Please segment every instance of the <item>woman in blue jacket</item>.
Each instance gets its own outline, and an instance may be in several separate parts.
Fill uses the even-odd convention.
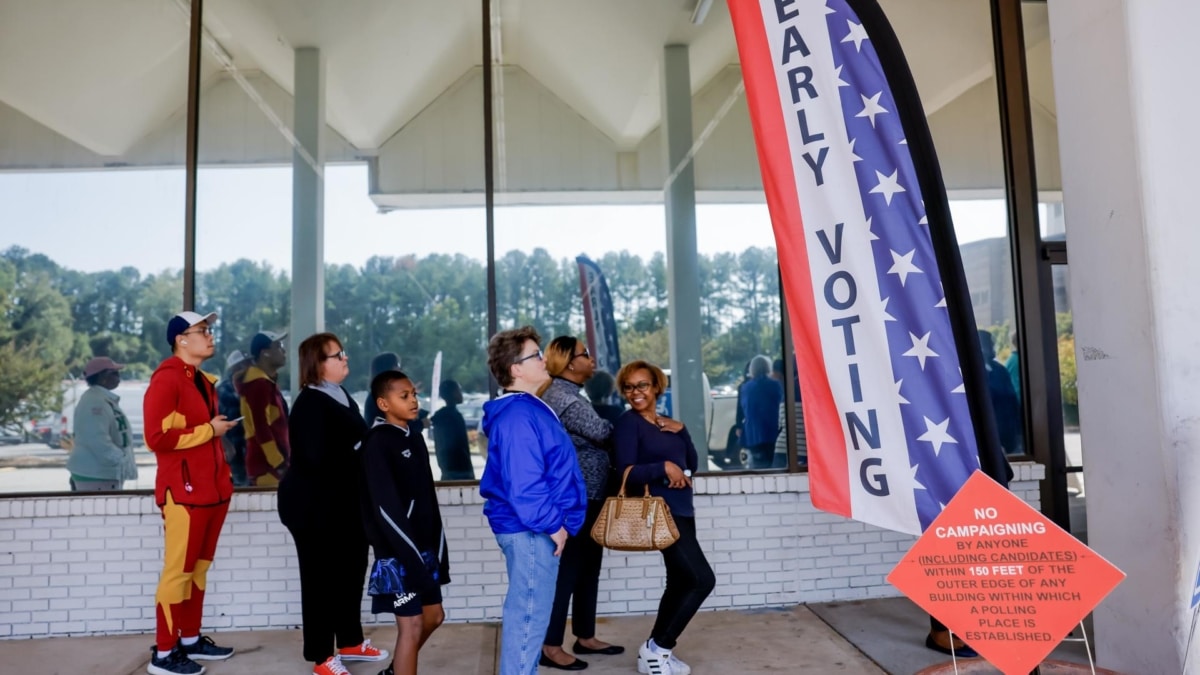
[[[536,675],[555,594],[555,584],[545,581],[557,578],[559,559],[568,537],[580,531],[586,512],[586,490],[573,443],[551,408],[535,395],[538,388],[549,380],[539,345],[540,335],[530,326],[493,335],[488,347],[488,367],[503,389],[503,395],[485,404],[482,426],[489,443],[487,461],[479,488],[486,502],[484,511],[506,560],[509,584],[503,608],[500,671],[503,675]]]

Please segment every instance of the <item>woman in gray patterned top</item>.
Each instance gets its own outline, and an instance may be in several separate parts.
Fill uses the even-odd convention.
[[[625,648],[595,639],[595,624],[598,584],[603,549],[590,537],[590,532],[600,512],[606,493],[611,463],[609,448],[612,425],[598,415],[588,400],[581,395],[581,387],[595,372],[595,363],[585,345],[575,337],[561,335],[551,342],[545,352],[545,365],[553,379],[539,395],[555,412],[574,443],[586,486],[588,501],[586,521],[578,534],[569,538],[561,557],[553,608],[543,647],[541,666],[566,670],[580,670],[587,667],[587,663],[562,650],[568,605],[574,595],[573,629],[576,639],[573,648],[574,654],[621,654]]]

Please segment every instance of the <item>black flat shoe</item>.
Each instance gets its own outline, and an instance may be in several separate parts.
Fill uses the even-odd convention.
[[[584,646],[577,640],[573,646],[573,653],[578,654],[618,655],[625,652],[625,648],[618,645],[612,645],[599,649],[594,649]]]
[[[580,659],[576,659],[571,663],[567,665],[561,665],[548,658],[544,654],[540,656],[539,665],[543,667],[571,671],[582,670],[588,668],[588,663]]]
[[[932,634],[926,637],[925,646],[930,649],[947,655],[951,655],[960,658],[978,658],[978,653],[964,643],[961,647],[953,649],[943,646],[937,642]]]

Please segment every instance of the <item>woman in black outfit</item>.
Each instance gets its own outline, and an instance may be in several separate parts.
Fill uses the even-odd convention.
[[[341,385],[349,373],[348,360],[336,335],[321,332],[306,339],[298,348],[301,390],[289,415],[289,435],[292,440],[292,465],[278,488],[278,504],[281,520],[291,533],[297,549],[301,586],[304,659],[314,664],[313,675],[346,675],[342,661],[383,661],[389,653],[374,647],[363,636],[360,613],[368,550],[359,502],[360,466],[356,448],[368,429],[355,401]]]
[[[697,540],[691,475],[697,470],[698,456],[690,436],[681,423],[656,415],[656,401],[667,385],[666,376],[660,368],[644,361],[635,361],[623,366],[617,376],[618,387],[632,407],[618,419],[614,429],[616,468],[621,474],[631,466],[627,489],[638,495],[647,484],[652,495],[664,498],[679,532],[679,539],[662,553],[666,569],[666,584],[650,638],[639,647],[638,671],[655,675],[689,675],[691,668],[672,654],[678,638],[715,586],[715,577]]]

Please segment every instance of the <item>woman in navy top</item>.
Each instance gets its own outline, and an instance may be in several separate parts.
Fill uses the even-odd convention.
[[[638,671],[670,675],[689,675],[690,668],[672,654],[678,638],[715,586],[715,577],[697,540],[691,475],[698,469],[697,452],[686,429],[680,422],[656,415],[656,401],[666,387],[667,379],[661,368],[644,361],[634,361],[624,366],[617,375],[617,386],[632,407],[618,419],[614,429],[614,443],[617,469],[622,475],[627,467],[632,467],[627,485],[628,491],[638,495],[644,485],[649,485],[651,494],[663,497],[681,535],[676,543],[662,551],[666,572],[666,583],[650,638],[639,647]]]

